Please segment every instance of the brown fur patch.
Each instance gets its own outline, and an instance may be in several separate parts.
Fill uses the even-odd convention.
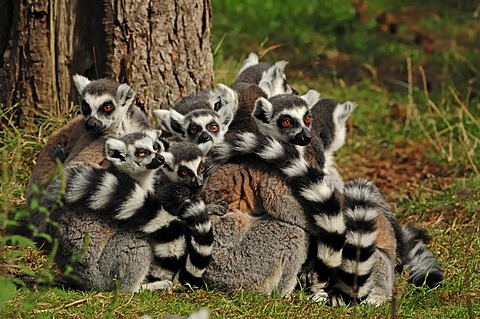
[[[376,222],[377,232],[378,230],[377,241],[376,246],[387,255],[392,262],[392,264],[395,264],[396,258],[396,244],[397,246],[394,230],[391,225],[390,221],[385,217],[383,213],[379,212]]]

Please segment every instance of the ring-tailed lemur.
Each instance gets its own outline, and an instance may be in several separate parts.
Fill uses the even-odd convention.
[[[173,153],[161,151],[158,134],[147,132],[130,133],[119,139],[109,139],[106,143],[107,158],[111,161],[112,165],[105,169],[100,169],[84,166],[68,169],[66,173],[67,180],[64,200],[66,206],[84,214],[93,214],[108,220],[118,221],[118,227],[143,234],[151,244],[154,258],[149,273],[150,283],[141,286],[133,285],[132,290],[136,291],[141,287],[152,290],[169,287],[173,281],[200,287],[203,272],[210,258],[213,237],[207,209],[203,202],[197,200],[191,192],[192,188],[198,188],[198,183],[184,178],[190,174],[197,176],[201,181],[203,173],[203,152],[193,144],[180,143],[170,146]],[[157,175],[156,170],[163,163],[168,173]],[[48,188],[54,194],[59,191],[58,184]],[[173,178],[172,169],[178,175]]]
[[[383,213],[378,216],[377,227],[380,238],[388,239],[389,232],[393,230],[397,248],[397,259],[400,263],[397,269],[404,267],[410,270],[409,281],[420,287],[425,281],[430,288],[442,281],[444,277],[443,272],[437,264],[434,256],[427,246],[428,240],[425,230],[410,226],[401,229],[398,221],[377,188],[370,182],[363,180],[356,180],[348,183],[367,190],[364,194],[370,194],[370,199],[375,202]],[[343,183],[340,176],[334,166],[333,154],[344,144],[346,136],[346,121],[357,105],[351,102],[339,103],[332,99],[321,99],[312,109],[313,122],[312,127],[312,148],[320,158],[325,157],[324,172],[336,177],[340,189]],[[380,227],[379,225],[387,225],[387,221],[391,226]],[[318,141],[322,142],[320,146],[315,145]],[[383,218],[386,222],[379,221]]]
[[[238,71],[236,80],[229,86],[236,91],[241,91],[246,89],[252,85],[257,85],[264,91],[268,98],[280,94],[287,94],[296,93],[287,83],[284,71],[288,61],[279,61],[274,64],[263,62],[259,62],[258,56],[252,52],[243,63],[242,68]]]
[[[376,187],[371,182],[361,179],[347,183],[343,192],[345,225],[331,223],[327,219],[323,219],[317,214],[314,219],[318,226],[323,227],[327,225],[335,227],[345,228],[346,241],[342,248],[341,262],[331,278],[322,278],[329,279],[329,288],[334,290],[329,296],[325,290],[325,282],[315,277],[311,281],[314,300],[329,300],[333,305],[354,300],[358,301],[365,300],[369,303],[380,304],[392,296],[394,282],[397,247],[406,245],[402,238],[398,241],[395,227],[399,227],[388,205]],[[290,178],[296,178],[296,171],[301,182],[296,185],[287,179],[286,183],[291,187],[302,205],[308,211],[308,202],[300,198],[310,196],[308,200],[313,200],[324,191],[320,188],[312,192],[307,192],[309,180],[316,174],[323,174],[312,168],[308,168],[309,163],[302,159],[301,153],[296,153],[297,149],[289,144],[281,144],[277,141],[269,138],[261,138],[247,133],[239,136],[235,141],[231,140],[229,146],[223,145],[220,152],[226,157],[254,154],[263,160],[274,165]],[[426,246],[426,241],[416,238],[416,231],[412,231],[411,242],[412,247],[404,247],[411,259],[405,264],[413,270],[411,278],[429,278],[433,286],[443,279],[443,271],[435,264],[435,259]],[[317,250],[317,257],[321,258],[321,252]],[[316,276],[323,269],[316,269]],[[321,245],[322,237],[318,243],[321,250]],[[336,208],[334,203],[330,208]],[[418,263],[418,267],[411,267]]]
[[[36,163],[33,167],[27,194],[27,207],[31,207],[31,202],[35,194],[34,188],[46,186],[49,182],[48,178],[55,170],[58,157],[64,165],[72,162],[81,162],[104,166],[109,165],[105,159],[104,150],[105,141],[107,137],[117,137],[126,133],[149,129],[151,126],[145,114],[133,104],[135,92],[128,84],[121,84],[108,79],[90,80],[83,76],[77,74],[73,78],[74,83],[80,97],[82,115],[77,116],[70,122],[52,135],[38,157]],[[32,212],[31,221],[42,230],[45,226],[44,215]]]
[[[286,77],[284,71],[287,61],[279,61],[273,65],[268,63],[259,63],[257,54],[251,53],[244,62],[243,66],[239,72],[236,79],[230,86],[235,91],[238,96],[238,108],[229,129],[232,135],[242,132],[256,132],[257,128],[251,114],[254,108],[256,100],[260,98],[270,98],[276,95],[285,94],[299,94],[286,83]]]
[[[302,146],[309,144],[312,138],[310,130],[312,119],[311,109],[318,101],[320,96],[318,92],[314,90],[310,90],[307,94],[300,96],[289,94],[285,94],[277,95],[269,99],[260,98],[255,102],[255,106],[252,115],[257,125],[257,128],[260,133],[278,140]]]
[[[273,162],[288,179],[287,184],[291,187],[293,194],[302,206],[308,218],[312,220],[313,232],[318,240],[317,247],[318,266],[317,273],[320,277],[318,287],[325,288],[333,270],[340,265],[343,245],[345,238],[345,228],[341,203],[338,199],[339,193],[335,191],[334,185],[329,182],[325,183],[324,178],[324,173],[307,163],[303,158],[291,163],[282,157],[280,162],[275,162],[276,158],[282,150],[281,144],[271,145],[263,150],[265,158],[260,159]],[[262,133],[273,137],[277,140],[303,146],[307,145],[312,137],[310,132],[311,116],[310,109],[318,102],[319,94],[312,90],[302,97],[290,94],[275,96],[269,99],[261,98],[257,100],[252,116],[258,124],[258,130]],[[255,145],[256,139],[254,133],[240,135],[244,138],[240,143],[248,150],[250,141]],[[220,151],[220,156],[226,156],[228,160],[231,156],[228,152]]]
[[[216,90],[194,94],[183,99],[175,105],[173,109],[166,110],[160,109],[152,111],[159,118],[161,127],[165,129],[182,140],[197,143],[208,143],[206,142],[218,143],[222,142],[225,135],[237,109],[238,101],[236,93],[231,89],[223,84],[219,84]]]

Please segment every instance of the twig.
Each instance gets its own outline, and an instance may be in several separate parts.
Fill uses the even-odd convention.
[[[268,52],[276,49],[280,47],[284,46],[284,44],[276,44],[264,49],[259,52],[259,57],[261,58],[267,54]]]
[[[84,303],[85,302],[89,301],[93,298],[91,297],[87,297],[89,298],[85,298],[78,300],[77,300],[68,304],[64,305],[51,309],[36,310],[33,312],[38,313],[42,313],[51,312],[63,309],[65,309],[72,306]]]
[[[68,308],[72,306],[78,305],[89,301],[96,297],[106,298],[110,298],[111,297],[106,297],[101,294],[98,294],[92,297],[89,297],[77,300],[61,306],[51,309],[34,310],[34,313],[43,313],[56,311]]]

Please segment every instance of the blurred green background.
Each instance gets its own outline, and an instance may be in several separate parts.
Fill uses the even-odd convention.
[[[270,0],[260,1],[212,0],[213,10],[213,47],[217,65],[232,57],[239,58],[251,51],[266,53],[268,60],[283,59],[290,61],[289,71],[295,76],[314,80],[318,77],[341,78],[351,84],[367,78],[395,90],[405,90],[408,72],[406,60],[410,58],[414,69],[420,65],[424,68],[430,90],[439,90],[445,85],[463,86],[475,80],[480,64],[480,50],[479,23],[480,1],[449,0],[445,1],[431,0],[420,1],[406,0],[381,1],[377,0],[361,1],[322,1],[292,0],[278,1]],[[479,80],[471,89],[478,98]],[[416,84],[421,84],[421,79],[414,79]]]

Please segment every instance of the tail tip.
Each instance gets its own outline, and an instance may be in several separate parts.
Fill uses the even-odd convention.
[[[433,288],[437,287],[441,285],[445,278],[443,272],[440,270],[436,270],[438,271],[431,272],[424,274],[410,277],[410,282],[412,282],[415,286],[420,287],[425,285],[429,288]]]

